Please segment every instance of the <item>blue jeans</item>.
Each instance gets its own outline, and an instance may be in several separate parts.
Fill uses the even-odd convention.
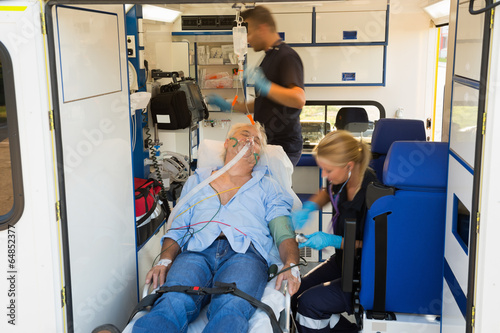
[[[262,296],[267,282],[267,263],[252,245],[244,254],[234,252],[226,239],[217,240],[208,248],[201,252],[185,251],[178,255],[169,271],[165,285],[170,286],[178,285],[208,287],[213,287],[215,281],[230,283],[236,283],[237,288],[259,300]],[[146,332],[186,332],[189,322],[195,320],[204,306],[209,303],[207,314],[209,321],[203,332],[248,332],[248,321],[255,311],[254,307],[242,298],[230,294],[216,295],[191,295],[174,292],[170,292],[162,295],[155,304],[150,312],[136,322],[133,329],[133,333]]]

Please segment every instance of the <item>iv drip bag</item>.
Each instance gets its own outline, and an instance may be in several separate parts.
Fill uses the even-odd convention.
[[[244,59],[244,58],[247,53],[247,34],[246,27],[244,26],[237,26],[232,28],[233,36],[234,53],[238,56],[238,61],[243,63]]]

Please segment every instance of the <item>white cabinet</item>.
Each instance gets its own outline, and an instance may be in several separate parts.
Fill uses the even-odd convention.
[[[385,42],[386,28],[386,11],[376,11],[366,12],[359,11],[355,12],[322,12],[316,14],[316,43],[334,43],[357,42]]]
[[[288,43],[312,43],[312,15],[314,15],[310,12],[308,13],[280,13],[274,14],[275,24],[276,22],[277,31],[281,33],[282,31],[284,34],[284,41]]]
[[[304,79],[306,84],[383,84],[384,46],[327,46],[323,47],[294,47],[301,58],[304,65]]]
[[[344,85],[361,84],[375,84],[379,85],[384,83],[384,45],[359,45],[355,46],[314,46],[292,47],[299,54],[304,66],[304,78],[305,84],[340,84]],[[258,66],[262,60],[263,52],[257,52],[249,51],[247,58],[247,66]]]
[[[283,12],[273,14],[278,32],[284,32],[284,42],[292,45],[301,58],[304,66],[305,85],[385,85],[384,75],[387,28],[387,20],[388,8],[384,1],[379,1],[373,11],[366,7],[360,7],[353,11],[348,11],[347,6],[336,5],[337,10],[332,7],[321,8],[317,12],[312,7],[304,8],[303,12]],[[231,74],[233,69],[237,67],[232,58],[224,56],[224,49],[229,55],[232,43],[232,36],[230,32],[224,35],[217,35],[203,34],[193,36],[197,46],[196,74],[204,94],[218,88],[218,93],[227,99],[233,100],[242,83],[233,79],[233,85],[230,89],[230,80],[225,80],[219,85],[211,81],[207,83],[207,75],[225,72]],[[247,56],[247,67],[258,66],[264,57],[264,52],[255,52],[249,46]],[[200,52],[204,58],[200,60]],[[216,58],[222,53],[222,58]],[[241,95],[238,100],[242,99]]]

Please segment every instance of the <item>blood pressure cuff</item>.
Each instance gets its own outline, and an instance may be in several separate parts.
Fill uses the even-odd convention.
[[[295,233],[292,224],[291,218],[288,216],[280,216],[275,218],[269,222],[269,228],[272,236],[278,248],[283,241],[290,238],[295,238]]]

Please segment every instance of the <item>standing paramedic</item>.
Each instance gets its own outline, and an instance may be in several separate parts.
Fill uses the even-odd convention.
[[[327,188],[320,191],[303,204],[303,209],[292,214],[295,230],[302,228],[307,222],[311,212],[319,209],[331,201],[333,215],[328,232],[319,231],[306,236],[307,240],[298,247],[310,247],[317,250],[321,250],[329,246],[335,247],[335,254],[312,270],[302,278],[302,282],[298,292],[292,297],[292,308],[296,315],[297,328],[300,333],[353,332],[358,332],[356,325],[351,323],[340,314],[344,312],[352,314],[351,293],[343,292],[341,286],[343,237],[346,218],[353,218],[357,219],[356,242],[356,247],[361,248],[365,218],[367,210],[365,201],[367,185],[372,182],[377,182],[377,178],[374,172],[368,166],[371,155],[370,150],[367,145],[354,138],[349,131],[339,130],[327,134],[312,151],[318,165],[322,170],[322,176],[327,178],[328,182]]]
[[[250,45],[256,52],[265,51],[265,55],[259,67],[245,69],[244,75],[247,82],[254,85],[256,93],[256,99],[248,104],[236,103],[233,108],[236,112],[254,112],[254,119],[264,125],[269,144],[281,145],[294,166],[298,163],[301,155],[303,143],[301,131],[300,116],[302,108],[305,104],[304,78],[303,65],[301,60],[297,53],[281,39],[276,29],[276,25],[271,13],[266,7],[258,6],[240,13],[247,24],[248,33],[247,38]],[[218,95],[208,95],[207,103],[216,105],[224,111],[231,111],[231,104]]]
[[[254,124],[236,124],[230,130],[224,144],[225,152],[224,161],[225,166],[236,156],[241,158],[225,172],[205,185],[198,185],[215,173],[215,168],[198,168],[184,185],[180,201],[179,214],[174,217],[171,228],[162,238],[162,249],[159,263],[150,270],[146,278],[146,283],[152,282],[155,289],[158,285],[213,287],[217,282],[235,283],[237,288],[256,299],[262,298],[268,275],[268,268],[273,262],[281,260],[288,269],[277,277],[276,285],[279,290],[283,279],[288,280],[288,290],[292,296],[300,286],[300,274],[298,268],[299,252],[290,218],[290,213],[293,199],[281,186],[268,175],[266,165],[256,165],[262,149],[265,145],[265,133],[258,122]],[[202,307],[208,304],[207,316],[209,321],[203,332],[224,332],[247,333],[248,321],[255,309],[248,301],[232,294],[192,295],[176,292],[166,292],[158,299],[149,313],[139,319],[134,325],[133,332],[187,332],[188,323],[196,319]],[[188,198],[182,203],[183,197]]]

